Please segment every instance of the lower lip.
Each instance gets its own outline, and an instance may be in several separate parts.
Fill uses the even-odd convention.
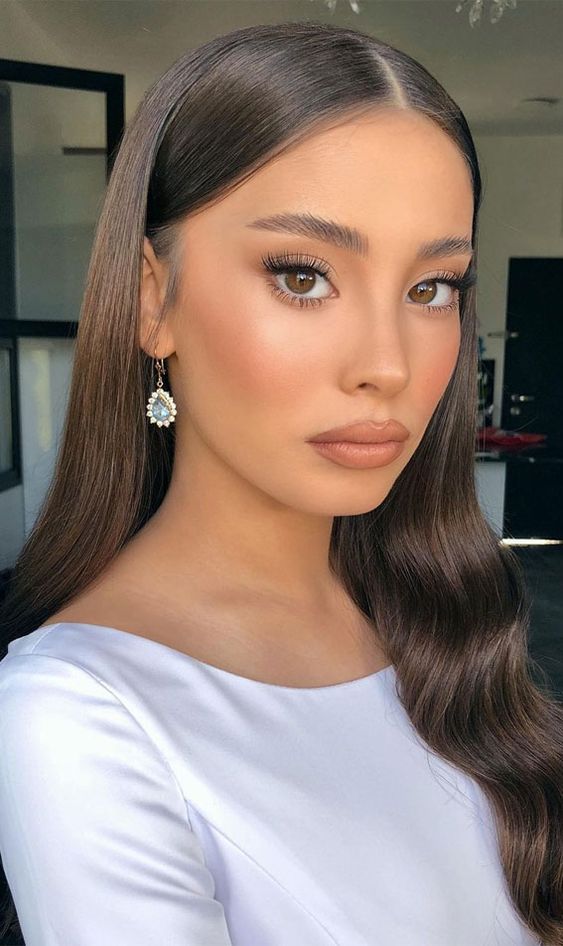
[[[379,443],[358,443],[345,441],[339,442],[321,442],[309,441],[318,452],[343,466],[353,468],[371,468],[385,466],[398,458],[404,449],[404,442],[390,441]]]

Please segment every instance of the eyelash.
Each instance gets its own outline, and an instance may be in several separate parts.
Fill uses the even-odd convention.
[[[293,272],[311,271],[320,276],[327,277],[330,272],[330,268],[323,260],[298,254],[284,253],[276,257],[269,254],[262,258],[262,262],[266,270],[271,273],[278,274]],[[450,286],[458,291],[458,295],[455,301],[449,304],[441,306],[426,304],[421,304],[423,308],[435,312],[449,311],[457,308],[459,300],[459,293],[474,285],[476,278],[475,272],[471,266],[464,274],[449,272],[439,272],[431,278],[426,278],[415,285],[428,282],[439,282]],[[277,285],[269,284],[273,294],[301,308],[321,305],[329,299],[310,299],[294,296],[286,292]]]

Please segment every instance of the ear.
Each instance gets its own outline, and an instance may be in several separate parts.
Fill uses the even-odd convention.
[[[166,316],[160,319],[160,314],[165,296],[168,277],[168,268],[166,264],[158,259],[149,239],[144,236],[143,265],[140,290],[140,309],[139,342],[141,348],[151,357],[155,357],[155,345],[157,358],[169,357],[175,350],[174,342]]]

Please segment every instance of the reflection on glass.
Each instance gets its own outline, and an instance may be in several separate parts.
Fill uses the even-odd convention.
[[[78,321],[87,268],[96,223],[106,186],[106,148],[105,93],[61,88],[15,82],[10,84],[12,117],[16,279],[16,317],[20,319]]]
[[[11,414],[12,408],[10,382],[10,349],[0,347],[0,472],[6,472],[12,468],[12,418]]]
[[[20,338],[18,367],[21,389],[26,394],[21,400],[21,441],[23,472],[24,521],[26,535],[32,527],[52,477],[65,417],[74,356],[75,339],[45,338]]]

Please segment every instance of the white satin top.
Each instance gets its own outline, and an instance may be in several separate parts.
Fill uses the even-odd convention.
[[[393,666],[351,682],[311,688],[289,687],[251,680],[197,660],[163,644],[115,628],[79,623],[59,623],[40,628],[12,642],[0,666],[0,852],[27,946],[524,946],[538,946],[517,916],[507,895],[485,796],[475,782],[431,752],[418,737],[398,699]]]

